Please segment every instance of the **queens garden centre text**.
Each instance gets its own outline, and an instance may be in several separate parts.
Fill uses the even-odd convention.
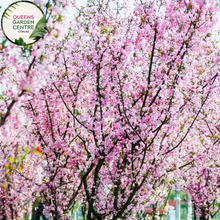
[[[18,30],[33,30],[34,28],[34,15],[14,15],[13,18],[14,19],[13,22],[14,26],[13,24],[13,29]]]

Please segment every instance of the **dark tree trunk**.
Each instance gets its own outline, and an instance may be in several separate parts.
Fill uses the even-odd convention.
[[[207,214],[204,209],[201,209],[202,215],[199,219],[202,220],[208,220],[207,216],[206,218],[207,215],[205,214]]]
[[[194,220],[196,220],[196,215],[195,206],[194,209]]]
[[[157,203],[156,203],[154,204],[153,205],[153,209],[152,216],[152,220],[156,220],[156,216],[157,212],[156,211],[157,207]]]

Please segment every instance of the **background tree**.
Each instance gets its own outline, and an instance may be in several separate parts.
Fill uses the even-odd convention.
[[[37,193],[39,184],[40,184],[38,178],[40,165],[39,167],[38,158],[34,154],[30,153],[33,143],[28,139],[26,135],[27,131],[27,123],[25,128],[20,121],[24,116],[20,112],[14,113],[14,119],[10,118],[8,123],[4,126],[4,131],[1,131],[0,146],[0,173],[1,171],[0,180],[0,218],[5,220],[10,219],[14,220],[23,219],[23,215],[30,212],[30,206],[32,202],[35,198],[35,194]]]
[[[195,125],[196,128],[187,142],[191,145],[191,151],[190,155],[192,163],[182,174],[184,180],[181,184],[182,189],[189,193],[195,213],[194,219],[196,215],[201,219],[206,219],[213,218],[219,210],[219,164],[218,160],[219,156],[219,119],[218,110],[219,102],[218,98],[213,100],[209,100],[206,107],[202,112],[200,116],[200,120]],[[218,93],[219,89],[219,85],[213,87],[212,90]]]

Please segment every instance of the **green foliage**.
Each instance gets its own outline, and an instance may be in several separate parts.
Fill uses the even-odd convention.
[[[20,37],[19,39],[15,39],[15,44],[22,46],[26,46],[26,44],[23,39],[23,38]]]
[[[35,40],[39,40],[46,32],[45,27],[46,29],[46,21],[47,23],[45,16],[43,16],[38,22],[35,27],[29,38],[33,38]]]

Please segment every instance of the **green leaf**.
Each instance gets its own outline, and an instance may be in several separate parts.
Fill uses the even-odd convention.
[[[22,172],[22,169],[20,168],[17,169],[21,172]]]
[[[210,55],[212,53],[211,50],[208,50],[207,54]]]
[[[10,157],[7,158],[13,163],[15,161]]]
[[[44,155],[40,152],[36,150],[35,150],[31,152],[34,154],[38,154],[42,156]]]
[[[64,17],[62,15],[58,15],[58,17],[57,21],[62,21],[62,17]]]
[[[46,21],[47,23],[45,16],[43,16],[38,22],[38,24],[37,22],[35,29],[36,27],[41,28],[39,27],[43,28],[46,28]]]
[[[50,9],[52,6],[53,5],[48,2],[46,5],[47,9]]]
[[[30,151],[29,150],[26,146],[24,149],[25,154],[26,154]]]
[[[30,38],[34,38],[32,39],[37,40],[41,38],[46,32],[45,27],[46,29],[46,21],[47,23],[45,16],[43,16],[38,22],[35,27],[33,31],[29,37]]]
[[[19,39],[15,39],[15,44],[22,46],[26,46],[26,44],[23,39],[23,38],[20,37]]]
[[[18,164],[22,163],[21,162],[20,158],[18,156],[17,158]]]
[[[11,16],[7,13],[4,13],[9,17]]]
[[[26,157],[26,153],[24,153],[21,158],[21,160],[24,160]]]
[[[10,169],[10,163],[7,163],[6,166],[6,170],[9,169]]]
[[[34,38],[32,39],[37,40],[41,38],[44,34],[45,32],[46,34],[46,30],[41,28],[35,28],[33,32],[32,33],[29,38]]]

